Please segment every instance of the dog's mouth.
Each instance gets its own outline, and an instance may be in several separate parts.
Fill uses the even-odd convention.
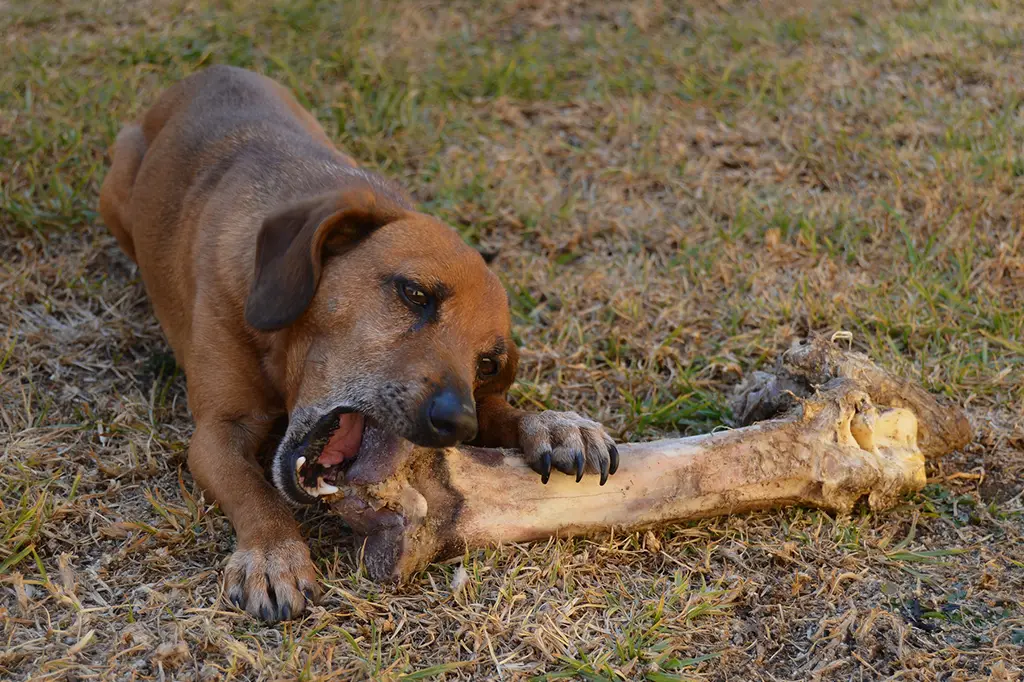
[[[345,407],[338,407],[321,417],[309,430],[298,446],[283,454],[283,461],[279,462],[281,477],[277,480],[286,494],[300,502],[311,503],[318,499],[338,494],[349,470],[359,459],[386,458],[396,450],[402,438],[384,429],[368,416]]]

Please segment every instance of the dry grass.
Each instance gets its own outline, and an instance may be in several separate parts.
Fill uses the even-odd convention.
[[[57,3],[0,3],[0,441],[0,679],[448,679],[1017,680],[1024,660],[1024,226],[1024,10],[1013,0],[705,1],[393,2],[366,9],[309,2],[125,3],[67,0]],[[183,387],[134,271],[94,213],[105,151],[120,125],[178,77],[214,61],[262,69],[294,87],[347,151],[405,182],[425,206],[490,251],[511,292],[525,359],[519,402],[588,410],[625,440],[707,430],[724,419],[728,386],[806,329],[848,329],[875,359],[967,404],[979,437],[965,452],[932,467],[930,487],[893,513],[835,518],[801,509],[712,520],[650,534],[476,552],[464,558],[465,582],[453,592],[456,565],[431,567],[406,588],[378,587],[362,577],[344,529],[320,511],[304,519],[327,590],[326,602],[301,621],[268,628],[226,607],[217,576],[233,540],[223,516],[198,504],[182,457],[190,431]]]

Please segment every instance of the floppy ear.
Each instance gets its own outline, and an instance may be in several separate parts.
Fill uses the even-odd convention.
[[[354,247],[361,239],[380,227],[398,219],[406,212],[402,204],[365,181],[360,180],[338,191],[301,200],[282,209],[266,218],[258,234],[254,278],[246,304],[245,319],[253,327],[266,331],[284,328],[296,320],[308,308],[317,288],[324,258],[325,245],[329,243],[331,253],[342,253]]]

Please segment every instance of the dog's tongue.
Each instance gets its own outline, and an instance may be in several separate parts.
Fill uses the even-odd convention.
[[[325,468],[339,464],[345,460],[356,456],[361,444],[364,425],[364,416],[355,412],[340,414],[339,427],[333,434],[318,459],[318,463]]]

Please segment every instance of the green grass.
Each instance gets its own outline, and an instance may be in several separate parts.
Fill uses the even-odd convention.
[[[327,3],[311,2],[9,2],[0,7],[0,372],[0,678],[74,677],[248,679],[727,679],[884,678],[901,673],[919,679],[1018,673],[1024,566],[1020,482],[1024,476],[1024,132],[1019,67],[1024,59],[1024,10],[1008,0],[764,2],[584,2]],[[978,437],[965,452],[930,466],[930,487],[891,514],[839,518],[800,509],[696,523],[648,534],[483,551],[467,554],[468,587],[452,595],[450,566],[431,567],[404,589],[369,584],[349,552],[347,535],[322,514],[304,518],[327,589],[326,605],[301,622],[268,629],[224,607],[216,576],[233,540],[225,519],[197,504],[183,458],[191,428],[183,384],[133,271],[97,217],[97,195],[113,136],[168,84],[213,62],[255,68],[289,85],[346,153],[404,183],[422,206],[498,257],[493,265],[508,287],[524,362],[514,397],[521,405],[587,411],[624,440],[706,432],[728,419],[727,393],[743,375],[769,362],[791,338],[813,330],[846,330],[873,359],[968,407]]]

